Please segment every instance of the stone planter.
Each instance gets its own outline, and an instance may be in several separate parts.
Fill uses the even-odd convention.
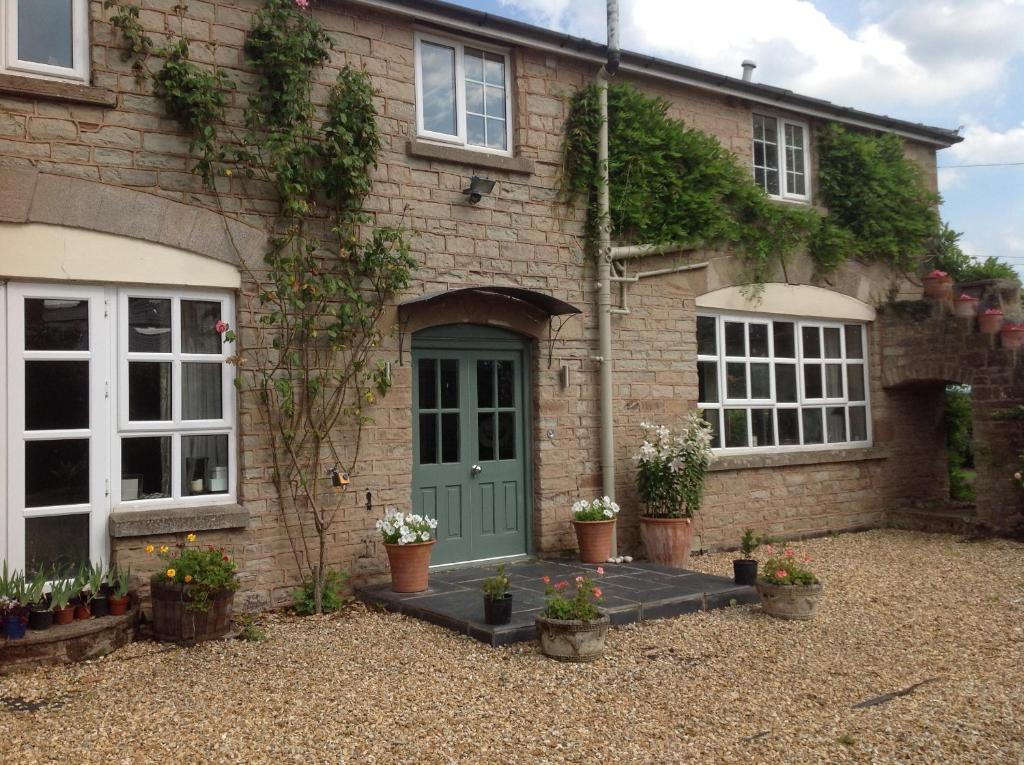
[[[952,278],[948,276],[929,276],[923,278],[924,293],[925,297],[935,300],[952,300],[953,294],[952,295],[953,282]]]
[[[762,600],[763,611],[774,617],[792,620],[811,620],[816,612],[823,589],[822,583],[807,585],[778,585],[763,581],[758,581],[756,586]]]
[[[1012,326],[1006,325],[1001,328],[1000,333],[1001,344],[1003,348],[1014,349],[1019,349],[1024,347],[1024,326]]]
[[[641,516],[640,521],[641,538],[649,561],[680,569],[686,569],[692,545],[694,532],[692,518],[666,518]]]
[[[594,660],[603,653],[610,620],[607,612],[601,611],[598,619],[588,622],[576,620],[562,620],[552,619],[539,615],[535,617],[536,628],[542,651],[545,655],[560,661],[575,662],[585,662]]]
[[[402,593],[422,592],[428,589],[429,563],[431,552],[436,540],[403,545],[395,544],[385,544],[391,570],[392,584],[392,591]]]
[[[153,615],[152,626],[154,637],[162,641],[189,645],[222,637],[229,633],[233,609],[234,590],[223,590],[210,593],[207,611],[192,610],[187,607],[191,600],[187,586],[154,581],[150,584]]]
[[[600,521],[572,521],[576,535],[580,553],[580,562],[593,564],[604,563],[611,556],[611,543],[616,521],[615,519]]]
[[[1003,321],[1003,314],[1001,313],[982,313],[978,318],[978,327],[980,332],[987,334],[995,334],[999,332]]]

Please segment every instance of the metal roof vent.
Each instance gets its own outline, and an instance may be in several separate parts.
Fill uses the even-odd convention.
[[[752,81],[754,68],[755,70],[757,66],[755,61],[747,59],[742,62],[743,75],[742,76],[743,81],[748,82]]]

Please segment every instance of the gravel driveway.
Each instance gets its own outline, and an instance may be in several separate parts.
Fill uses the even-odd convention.
[[[564,665],[542,658],[531,643],[498,650],[423,623],[354,607],[342,616],[301,619],[273,615],[265,619],[269,639],[262,643],[227,641],[184,650],[148,642],[133,644],[100,661],[0,678],[0,696],[43,704],[34,711],[17,711],[0,702],[0,762],[20,763],[453,763],[1023,763],[1024,754],[1024,545],[1004,541],[960,542],[953,536],[879,531],[808,541],[797,548],[811,552],[827,593],[814,623],[788,623],[763,616],[757,607],[737,607],[611,631],[606,657],[591,665]],[[721,575],[731,571],[731,554],[695,559],[694,567]],[[853,705],[924,682],[915,691],[863,709]]]

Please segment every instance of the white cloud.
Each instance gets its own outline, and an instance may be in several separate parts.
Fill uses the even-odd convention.
[[[962,133],[965,140],[942,153],[941,165],[1024,162],[1024,122],[1017,126],[1004,131],[994,130],[967,117]]]

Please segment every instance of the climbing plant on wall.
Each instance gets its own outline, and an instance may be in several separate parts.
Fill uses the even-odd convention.
[[[315,609],[320,613],[328,574],[328,539],[341,503],[331,475],[357,472],[362,432],[373,404],[391,385],[384,365],[374,361],[375,350],[390,329],[381,324],[390,297],[408,286],[415,264],[401,229],[376,226],[363,208],[380,145],[372,89],[366,72],[342,66],[319,117],[311,97],[314,80],[328,60],[331,40],[308,10],[308,0],[268,0],[256,14],[245,45],[249,64],[256,76],[240,125],[227,121],[227,109],[237,85],[225,73],[190,60],[191,43],[180,31],[158,48],[140,24],[138,9],[119,0],[104,0],[125,42],[124,53],[140,79],[151,79],[155,93],[190,140],[195,172],[220,199],[229,194],[266,199],[266,188],[272,188],[278,210],[267,219],[271,245],[261,258],[239,250],[239,258],[257,292],[248,296],[251,322],[242,333],[227,329],[224,341],[246,340],[235,357],[241,394],[251,397],[268,431],[277,498],[300,572],[312,581]],[[309,528],[314,529],[317,549],[311,549]]]

